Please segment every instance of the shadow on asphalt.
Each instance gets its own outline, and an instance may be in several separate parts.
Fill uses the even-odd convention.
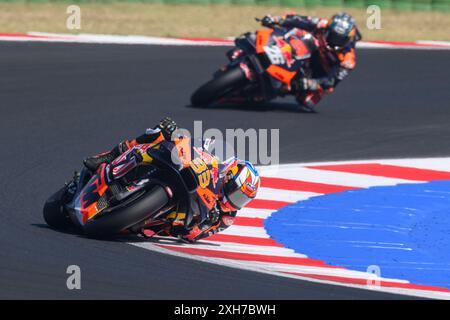
[[[188,105],[185,107],[196,109],[200,109],[207,108],[212,110],[216,109],[220,110],[221,109],[231,110],[252,112],[256,111],[271,112],[283,112],[305,114],[316,114],[318,111],[314,111],[304,108],[299,108],[298,104],[290,103],[270,102],[265,103],[258,103],[236,104],[228,103],[211,105],[207,107],[199,107]]]
[[[115,235],[102,237],[91,238],[86,236],[78,229],[74,227],[65,230],[52,228],[46,224],[42,223],[32,223],[31,226],[42,229],[46,229],[51,232],[55,232],[63,234],[72,235],[80,238],[84,238],[88,240],[96,240],[110,242],[135,242],[133,243],[148,242],[157,243],[163,241],[166,245],[175,244],[183,244],[178,239],[174,238],[159,236],[148,238],[134,234]],[[208,244],[203,242],[202,242],[202,244]]]
[[[45,224],[41,223],[34,223],[30,225],[41,229],[45,229],[59,233],[64,234],[72,235],[89,240],[94,240],[110,242],[127,242],[140,243],[144,242],[157,243],[163,243],[170,246],[178,246],[184,243],[175,238],[158,236],[147,238],[133,234],[129,235],[118,235],[105,237],[93,238],[89,238],[84,235],[77,229],[73,228],[66,230],[61,230],[52,228]],[[220,245],[215,243],[209,242],[205,239],[198,244],[200,244],[215,247]]]

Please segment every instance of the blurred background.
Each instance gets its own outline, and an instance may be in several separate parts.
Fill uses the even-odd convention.
[[[225,37],[236,36],[246,31],[255,30],[259,26],[253,17],[261,17],[267,14],[281,15],[291,11],[300,14],[327,17],[338,11],[346,11],[354,16],[365,40],[409,41],[420,40],[450,40],[450,0],[148,0],[60,1],[34,0],[29,1],[11,0],[0,0],[0,9],[1,33],[45,32],[58,33],[78,33],[123,34],[175,37]],[[78,5],[81,10],[81,30],[68,30],[66,26],[67,7],[72,4]],[[366,9],[371,5],[378,5],[381,9],[381,29],[369,29],[366,22],[371,13]]]

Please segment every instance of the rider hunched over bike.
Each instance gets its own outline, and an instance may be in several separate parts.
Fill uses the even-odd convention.
[[[313,109],[315,105],[319,102],[325,93],[331,93],[339,82],[343,80],[356,65],[355,46],[356,42],[361,39],[361,35],[356,26],[353,18],[349,15],[345,13],[338,13],[328,20],[315,17],[288,14],[282,17],[265,16],[261,21],[262,25],[269,27],[281,26],[281,27],[294,30],[294,38],[296,28],[300,37],[305,30],[313,35],[316,49],[311,58],[311,77],[299,79],[294,78],[291,85],[290,92],[295,95],[299,104],[309,109]],[[290,43],[295,47],[295,41]]]
[[[216,177],[217,181],[212,178],[207,186],[203,186],[201,192],[212,198],[211,205],[207,207],[204,201],[200,201],[198,192],[193,194],[191,209],[197,216],[204,217],[193,224],[188,221],[187,210],[181,210],[169,213],[170,224],[165,231],[167,235],[178,237],[181,241],[192,242],[219,232],[232,225],[238,211],[255,198],[260,184],[260,178],[258,173],[251,163],[233,157],[217,166],[218,171],[214,173],[214,166],[210,167],[212,177]],[[177,128],[176,122],[169,118],[164,118],[154,129],[147,129],[145,133],[132,140],[125,140],[121,142],[110,151],[85,159],[84,163],[87,168],[93,172],[103,163],[109,163],[131,148],[139,144],[157,143],[166,140],[171,140],[174,132]],[[143,235],[147,235],[147,229],[134,230]],[[214,158],[207,153],[206,156],[214,160]]]

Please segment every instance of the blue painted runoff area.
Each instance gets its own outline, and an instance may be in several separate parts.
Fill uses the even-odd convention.
[[[450,288],[450,181],[436,181],[431,183],[411,184],[355,190],[316,197],[287,206],[274,213],[265,222],[265,228],[271,237],[287,247],[316,259],[321,259],[332,265],[341,266],[353,270],[366,271],[370,265],[376,265],[380,267],[382,277],[407,280],[415,284],[429,285]]]

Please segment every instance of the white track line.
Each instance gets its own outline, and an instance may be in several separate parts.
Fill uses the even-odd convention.
[[[344,283],[337,281],[320,280],[286,273],[292,273],[309,274],[317,276],[339,277],[348,281],[373,279],[371,275],[364,272],[328,266],[314,266],[269,262],[247,261],[228,258],[198,256],[166,249],[166,253],[187,257],[194,259],[238,268],[279,275],[285,277],[292,277],[315,282],[319,282],[358,288],[368,288],[363,285]],[[402,179],[394,179],[368,175],[303,168],[302,166],[311,164],[289,164],[276,167],[260,167],[259,170],[262,176],[285,177],[286,179],[365,188],[375,186],[387,186],[402,183],[418,183],[422,182]],[[254,254],[256,261],[258,255],[278,257],[287,257],[308,258],[303,253],[297,253],[292,249],[274,246],[253,245],[204,239],[195,244],[189,245],[177,245],[178,248],[209,250],[218,252]],[[450,171],[450,158],[439,158],[437,159],[405,159],[340,162],[324,163],[317,163],[317,165],[332,164],[361,163],[377,163],[431,169],[441,168]],[[258,195],[259,199],[295,202],[319,195],[311,192],[287,191],[263,187]],[[234,225],[220,234],[244,237],[271,238],[263,227],[253,227]],[[425,290],[384,287],[370,287],[379,291],[406,294],[433,298],[450,299],[450,294]],[[237,217],[248,217],[266,219],[276,210],[244,208]],[[153,243],[136,243],[138,247],[159,251],[163,248],[156,249]],[[361,229],[378,227],[371,224],[359,224],[346,226]],[[378,280],[402,284],[409,283],[405,280],[382,278]],[[308,221],[302,223],[323,228],[323,224],[319,221]],[[395,230],[397,226],[377,226],[390,229]],[[174,245],[173,243],[165,242]]]
[[[294,265],[271,263],[263,262],[259,262],[237,261],[236,264],[245,266],[250,267],[257,267],[265,270],[277,272],[298,273],[312,274],[316,275],[333,276],[343,277],[347,278],[364,279],[375,279],[372,275],[365,272],[334,268],[327,268],[308,266]],[[394,279],[381,277],[377,277],[376,279],[383,281],[395,282],[400,283],[410,283],[405,280]],[[215,259],[221,259],[220,257]]]
[[[241,217],[256,218],[267,219],[272,213],[276,211],[277,210],[262,209],[246,208],[242,208],[244,209],[240,210],[238,216]]]
[[[373,276],[364,272],[328,266],[312,266],[273,262],[246,261],[237,259],[218,257],[206,257],[175,251],[176,248],[197,249],[208,251],[221,252],[235,254],[247,254],[254,255],[256,261],[260,255],[273,257],[275,261],[281,257],[307,258],[307,256],[285,247],[256,245],[205,239],[194,244],[175,244],[169,241],[164,243],[174,246],[174,250],[166,249],[156,246],[152,243],[131,243],[142,248],[217,264],[293,278],[323,283],[359,288],[369,288],[365,285],[344,282],[348,281],[363,281],[369,279],[373,280]],[[420,181],[387,178],[368,175],[305,168],[301,166],[313,164],[292,164],[275,167],[260,167],[260,172],[262,176],[282,177],[297,180],[356,187],[387,186],[402,183],[420,183]],[[437,159],[424,159],[380,160],[349,162],[337,162],[337,164],[366,163],[379,163],[413,167],[417,165],[429,169],[430,167],[447,168],[450,158],[441,158]],[[297,202],[320,194],[309,192],[293,192],[270,188],[262,187],[258,198],[268,200],[279,200],[287,202]],[[437,291],[385,286],[377,287],[369,287],[378,291],[441,299],[450,299],[450,294]],[[234,225],[225,230],[220,234],[271,239],[263,227],[254,227]],[[238,216],[264,219],[270,216],[275,210],[254,209],[248,208],[241,211]],[[290,274],[289,273],[309,274],[313,276],[332,277],[341,277],[331,281]],[[394,283],[399,285],[408,284],[406,280],[379,278],[378,280]],[[371,224],[359,224],[355,225],[345,225],[349,227],[363,229],[378,227]],[[323,228],[323,224],[318,221],[302,221],[302,223]],[[397,226],[382,226],[383,228],[387,227],[395,231]],[[342,224],[337,220],[335,224]],[[319,166],[326,163],[318,163]]]
[[[189,258],[244,269],[273,274],[316,282],[320,282],[359,288],[368,288],[361,285],[322,280],[288,274],[292,273],[309,274],[319,276],[340,277],[349,281],[373,279],[371,275],[364,272],[339,268],[290,264],[269,262],[248,261],[226,258],[197,256],[167,249],[164,252]],[[391,185],[402,183],[418,183],[422,181],[416,181],[400,179],[394,179],[368,175],[304,168],[300,166],[313,164],[289,164],[276,167],[260,167],[259,170],[262,176],[284,177],[288,179],[346,186],[367,188],[372,186]],[[268,256],[279,257],[288,257],[307,258],[305,254],[297,253],[292,249],[274,246],[253,245],[204,239],[195,244],[189,245],[177,245],[177,248],[211,250],[217,252],[242,253]],[[316,165],[333,164],[360,163],[377,163],[437,170],[444,169],[450,170],[450,158],[438,158],[434,159],[404,159],[361,161],[322,163]],[[311,192],[287,191],[263,187],[258,195],[259,199],[295,202],[321,194]],[[271,238],[263,227],[253,227],[234,225],[220,234],[244,237]],[[450,294],[425,290],[383,287],[370,287],[379,291],[406,294],[433,298],[450,299]],[[247,217],[267,219],[275,210],[245,208],[239,212],[239,217]],[[153,243],[135,243],[134,245],[150,250],[159,251],[163,248],[156,249]],[[405,280],[384,278],[380,277],[379,280],[402,284],[409,283]],[[377,227],[373,225],[357,224],[348,227],[363,229]],[[323,227],[321,221],[304,221],[305,224]],[[395,226],[381,226],[391,228],[395,229]],[[173,242],[165,242],[173,246]]]
[[[286,192],[286,190],[277,189],[261,187],[258,191],[257,198],[258,199],[271,200],[289,202],[293,203],[301,200],[305,200],[315,196],[319,196],[324,194],[309,192],[292,191]]]
[[[232,38],[222,39],[195,39],[169,38],[133,35],[124,35],[86,34],[58,34],[39,32],[28,32],[30,33],[19,35],[10,35],[4,34],[0,37],[0,41],[19,42],[54,42],[77,43],[106,44],[135,45],[160,45],[183,46],[229,46],[233,45]],[[418,41],[414,43],[388,42],[378,43],[380,42],[369,42],[361,41],[357,43],[357,48],[364,49],[396,49],[419,50],[450,50],[450,42],[438,41]]]
[[[186,248],[207,250],[218,251],[222,251],[234,253],[245,253],[259,255],[268,255],[276,257],[288,257],[307,258],[307,256],[303,254],[295,253],[295,251],[291,249],[280,247],[263,246],[242,244],[233,243],[225,242],[214,242],[205,240],[191,245],[187,244],[176,244],[175,246],[178,248]]]
[[[266,270],[262,268],[258,268],[257,266],[244,264],[239,261],[235,261],[227,259],[211,258],[193,255],[174,251],[152,244],[144,248],[153,251],[171,255],[195,260],[207,263],[210,263],[227,267],[243,269],[245,270],[288,278],[302,280],[311,282],[337,286],[350,287],[350,288],[374,290],[382,292],[407,295],[411,296],[424,297],[436,299],[445,299],[450,300],[450,294],[448,293],[439,292],[424,290],[420,290],[399,288],[374,286],[369,286],[347,283],[342,283],[334,281],[318,279],[283,273]],[[140,247],[142,243],[128,243]]]
[[[420,157],[418,158],[404,158],[382,159],[355,160],[347,161],[337,161],[315,162],[311,162],[293,163],[274,165],[262,166],[258,166],[257,168],[260,174],[264,176],[270,176],[278,173],[282,169],[283,171],[287,169],[294,169],[299,167],[332,165],[353,164],[381,163],[394,163],[400,166],[407,166],[412,163],[417,163],[426,166],[425,169],[427,169],[427,162],[433,163],[433,165],[438,165],[440,164],[446,167],[450,165],[450,157]],[[450,171],[449,169],[443,171]]]
[[[417,183],[421,181],[388,178],[369,175],[342,172],[305,168],[298,165],[290,167],[284,167],[283,170],[280,169],[273,172],[269,169],[260,168],[260,173],[262,176],[304,181],[352,187],[366,188],[374,186],[388,186],[406,183]]]
[[[446,158],[438,158],[434,159],[413,159],[409,161],[401,160],[382,160],[377,163],[383,164],[400,166],[431,170],[444,171],[450,172],[450,159]]]
[[[270,238],[265,229],[261,227],[255,227],[243,226],[233,225],[221,232],[220,234],[231,235],[240,236],[244,236],[260,238]]]

